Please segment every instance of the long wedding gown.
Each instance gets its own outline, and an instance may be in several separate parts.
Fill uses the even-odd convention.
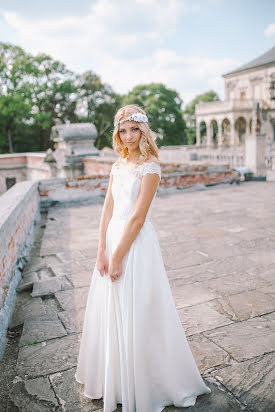
[[[117,409],[117,403],[122,403],[122,412],[160,412],[167,406],[185,407],[195,405],[197,395],[211,392],[210,388],[205,384],[199,372],[184,332],[172,295],[156,233],[150,219],[151,212],[156,192],[146,216],[145,222],[122,262],[122,275],[113,282],[107,274],[102,277],[95,266],[93,272],[86,308],[77,367],[75,375],[76,381],[84,385],[84,395],[93,399],[103,398],[105,412],[111,412]],[[157,173],[161,180],[161,168],[156,162],[146,162],[133,169],[120,168],[114,163],[110,172],[113,176],[112,191],[114,202],[113,214],[106,231],[106,251],[109,262],[123,232],[125,226],[134,209],[140,186],[142,176],[147,173]]]

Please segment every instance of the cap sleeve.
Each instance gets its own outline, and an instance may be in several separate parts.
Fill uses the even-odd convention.
[[[160,165],[155,162],[148,162],[144,163],[144,166],[142,175],[144,175],[148,173],[154,174],[155,173],[159,175],[159,176],[161,180],[161,169]]]
[[[110,176],[114,174],[115,169],[117,161],[112,165],[110,173]]]

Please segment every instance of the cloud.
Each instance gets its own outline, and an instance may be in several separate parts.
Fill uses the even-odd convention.
[[[275,23],[272,23],[268,25],[264,32],[264,33],[266,37],[270,37],[274,35],[275,35]]]
[[[198,94],[202,93],[210,88],[215,89],[222,97],[223,89],[223,82],[221,75],[237,66],[239,62],[228,59],[210,59],[201,57],[187,56],[166,46],[166,39],[177,33],[177,29],[184,16],[200,13],[200,8],[193,1],[185,0],[137,0],[129,5],[129,0],[99,0],[92,3],[86,15],[39,19],[30,19],[8,10],[2,11],[5,21],[17,32],[20,45],[33,54],[44,52],[65,63],[70,69],[80,73],[86,70],[93,70],[102,77],[103,81],[109,83],[117,92],[124,93],[136,85],[152,82],[161,82],[178,91],[186,103]]]

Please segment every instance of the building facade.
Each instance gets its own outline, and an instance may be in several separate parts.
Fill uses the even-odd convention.
[[[252,112],[258,102],[258,116],[257,120],[256,131],[265,135],[265,144],[275,145],[275,46],[269,51],[245,65],[224,75],[225,98],[224,101],[206,102],[199,103],[196,107],[196,145],[198,148],[219,149],[225,150],[244,151],[246,141],[249,135],[253,133],[252,126],[253,119]]]

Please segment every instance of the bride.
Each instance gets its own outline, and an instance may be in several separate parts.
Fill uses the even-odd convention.
[[[93,271],[86,307],[75,379],[84,386],[84,395],[92,399],[103,398],[105,412],[115,411],[118,403],[122,404],[122,412],[161,412],[166,406],[187,407],[195,404],[197,396],[211,391],[202,379],[192,354],[174,302],[166,272],[157,236],[150,218],[155,196],[161,179],[161,169],[158,157],[158,149],[145,112],[138,105],[128,105],[119,109],[114,120],[113,147],[119,158],[112,166],[106,195],[99,225],[99,237],[97,259]]]

